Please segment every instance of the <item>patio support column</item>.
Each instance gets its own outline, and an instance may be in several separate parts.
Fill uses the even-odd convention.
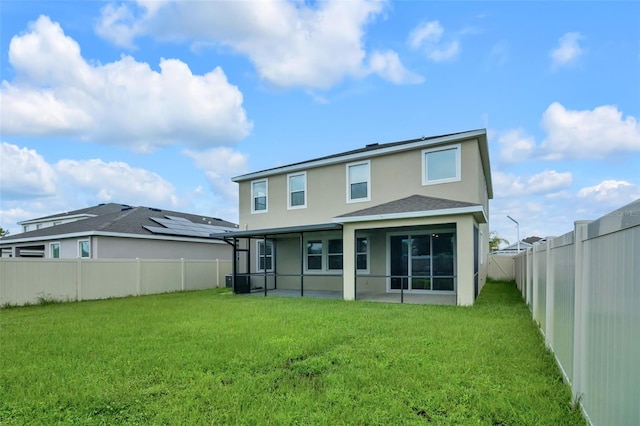
[[[267,238],[266,233],[263,238],[264,256],[263,260],[264,262],[264,266],[263,270],[264,274],[264,295],[266,298],[267,294],[267,261],[266,263],[267,257]],[[273,251],[272,253],[272,263],[273,261]],[[258,257],[259,259],[260,255],[258,252]]]
[[[355,247],[356,242],[355,237],[356,225],[348,223],[343,224],[343,271],[353,271],[343,274],[343,296],[344,300],[355,300],[356,296],[356,286],[355,273],[356,269],[355,258],[356,254]]]
[[[457,305],[470,306],[474,304],[474,225],[472,216],[468,215],[458,217],[456,231],[457,280]]]

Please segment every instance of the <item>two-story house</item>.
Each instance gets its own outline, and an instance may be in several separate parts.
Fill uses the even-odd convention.
[[[488,247],[488,218],[489,200],[493,196],[486,130],[475,130],[458,133],[390,143],[370,144],[360,149],[247,174],[232,179],[239,184],[239,228],[236,232],[212,234],[214,238],[224,239],[234,247],[234,288],[236,292],[293,290],[303,295],[315,292],[335,292],[348,301],[356,299],[471,305],[485,282]]]

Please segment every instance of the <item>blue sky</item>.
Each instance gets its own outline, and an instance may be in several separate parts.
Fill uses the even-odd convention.
[[[640,197],[640,2],[421,2],[347,1],[331,2],[171,1],[1,1],[0,6],[0,173],[1,183],[0,226],[17,234],[19,221],[105,202],[117,202],[212,215],[237,222],[237,187],[229,178],[245,173],[380,143],[482,128],[488,129],[495,199],[490,204],[490,229],[514,243],[517,231],[506,215],[519,219],[521,237],[559,235],[572,230],[574,220],[593,219]]]

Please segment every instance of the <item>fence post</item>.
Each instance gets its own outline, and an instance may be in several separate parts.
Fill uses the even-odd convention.
[[[538,249],[539,244],[534,243],[532,250],[532,304],[533,318],[539,325],[538,312],[538,264]]]
[[[220,278],[220,269],[219,260],[217,257],[216,262],[216,288],[219,288],[220,286],[220,282],[219,284]]]
[[[137,271],[136,282],[136,295],[139,296],[141,295],[141,262],[140,258],[136,258]]]
[[[585,392],[586,386],[586,355],[587,351],[586,330],[587,322],[588,290],[587,285],[588,277],[586,277],[585,268],[587,264],[584,257],[585,253],[583,240],[586,238],[588,221],[576,221],[574,224],[574,251],[575,255],[574,286],[574,325],[573,376],[572,391],[573,401],[578,401]]]
[[[185,259],[183,258],[181,258],[181,290],[183,291],[185,290],[186,272]]]
[[[545,318],[545,334],[546,346],[553,350],[554,337],[553,333],[554,309],[555,298],[554,289],[555,284],[554,279],[555,266],[551,254],[554,239],[550,237],[546,237],[546,289],[545,293],[546,297]]]

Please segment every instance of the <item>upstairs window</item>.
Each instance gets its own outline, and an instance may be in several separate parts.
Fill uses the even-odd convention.
[[[291,209],[306,208],[306,179],[306,172],[305,172],[288,175],[288,208]]]
[[[422,151],[422,184],[427,185],[461,181],[461,147],[459,144],[451,146],[428,149]]]
[[[370,201],[370,161],[364,161],[366,162],[351,163],[347,165],[347,202],[353,202]]]
[[[251,184],[251,191],[252,205],[251,209],[252,213],[260,213],[267,212],[268,204],[268,182],[265,178],[264,180],[254,181]]]

